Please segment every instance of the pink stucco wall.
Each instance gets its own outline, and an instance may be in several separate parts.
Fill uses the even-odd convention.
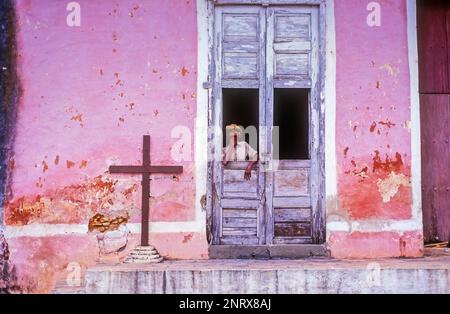
[[[151,134],[151,163],[165,165],[176,164],[185,166],[182,175],[154,175],[151,184],[151,221],[192,221],[195,217],[195,183],[194,162],[174,162],[169,151],[176,139],[171,138],[171,129],[179,124],[188,127],[194,136],[194,118],[196,113],[197,23],[195,1],[133,1],[129,0],[105,1],[78,0],[81,6],[81,27],[69,27],[66,22],[68,1],[40,0],[17,0],[16,7],[19,23],[18,37],[20,65],[19,73],[23,92],[20,102],[13,159],[10,164],[12,171],[11,198],[5,209],[5,225],[12,226],[47,224],[85,224],[96,213],[125,208],[131,216],[131,222],[140,222],[140,177],[106,174],[109,164],[139,164],[142,159],[142,135]],[[95,235],[87,235],[73,238],[64,236],[39,238],[39,227],[33,238],[10,239],[11,259],[32,277],[39,273],[32,269],[42,260],[49,268],[48,282],[41,282],[42,288],[55,278],[52,269],[60,269],[70,261],[78,261],[84,265],[94,262],[97,250],[93,242]],[[206,241],[203,234],[185,234],[181,233],[151,234],[161,254],[176,258],[204,258],[206,254]],[[182,249],[181,245],[189,242],[189,249]]]
[[[335,1],[336,37],[336,130],[338,193],[338,204],[340,215],[349,222],[356,221],[385,221],[406,220],[412,218],[411,159],[411,119],[410,80],[408,51],[406,1],[390,0],[380,1],[382,18],[380,27],[369,27],[366,22],[367,13],[366,6],[369,1],[347,1]],[[379,224],[380,232],[360,233],[331,233],[329,245],[333,256],[340,257],[415,256],[421,256],[423,247],[421,230],[412,230],[413,236],[403,235],[399,232],[381,232],[384,224]],[[408,248],[403,251],[402,238],[407,238]],[[374,245],[359,246],[360,239]]]

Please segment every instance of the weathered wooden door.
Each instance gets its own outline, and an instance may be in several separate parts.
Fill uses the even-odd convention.
[[[214,31],[214,49],[213,124],[219,131],[224,129],[224,113],[231,104],[227,103],[225,95],[232,89],[241,90],[243,98],[249,90],[257,90],[258,100],[257,131],[259,160],[250,180],[245,180],[243,174],[248,162],[231,162],[224,166],[217,157],[212,163],[212,204],[213,244],[232,244],[245,245],[322,243],[324,234],[319,203],[319,183],[321,179],[320,160],[320,133],[319,126],[320,114],[318,96],[319,43],[318,38],[319,29],[318,8],[310,6],[273,6],[267,7],[255,6],[220,6],[215,8]],[[223,136],[213,134],[211,140],[216,151],[221,151],[224,146]],[[296,129],[296,123],[302,126]]]
[[[421,125],[422,190],[422,205],[425,242],[447,241],[449,237],[450,225],[450,117],[450,3],[445,0],[420,0],[418,4],[418,30],[420,103]]]
[[[258,129],[262,129],[265,124],[265,103],[264,99],[265,81],[265,42],[264,38],[265,30],[265,10],[258,6],[239,6],[235,7],[218,7],[215,11],[214,59],[215,63],[214,102],[214,124],[219,130],[223,130],[224,89],[252,89],[257,93],[258,113]],[[213,244],[235,244],[252,245],[265,243],[265,217],[264,213],[265,195],[265,178],[261,162],[255,167],[250,180],[245,180],[243,175],[247,162],[243,161],[231,162],[226,166],[221,165],[221,154],[216,154],[213,162],[214,166],[213,175]],[[215,151],[221,151],[224,146],[223,137],[213,134],[214,147]],[[264,140],[262,132],[258,132],[260,149]]]

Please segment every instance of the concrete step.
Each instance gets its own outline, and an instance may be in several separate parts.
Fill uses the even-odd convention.
[[[206,294],[225,293],[333,293],[450,293],[450,256],[439,255],[415,259],[351,260],[338,260],[313,258],[297,260],[226,260],[168,261],[154,264],[143,264],[99,265],[87,270],[85,281],[85,293],[202,293]]]

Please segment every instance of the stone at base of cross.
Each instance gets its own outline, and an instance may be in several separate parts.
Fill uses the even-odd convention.
[[[134,248],[125,259],[123,262],[128,264],[135,263],[141,264],[150,263],[159,263],[163,261],[163,257],[160,256],[155,247],[151,246],[139,246],[135,248]]]

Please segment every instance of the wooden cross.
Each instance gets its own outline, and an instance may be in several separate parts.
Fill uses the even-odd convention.
[[[142,174],[142,201],[141,205],[142,209],[141,224],[141,246],[149,246],[149,212],[150,190],[150,174],[155,173],[178,174],[183,172],[183,166],[152,166],[150,160],[150,135],[143,135],[143,160],[142,165],[136,166],[131,165],[129,166],[118,166],[114,165],[109,167],[109,172],[112,174]]]

